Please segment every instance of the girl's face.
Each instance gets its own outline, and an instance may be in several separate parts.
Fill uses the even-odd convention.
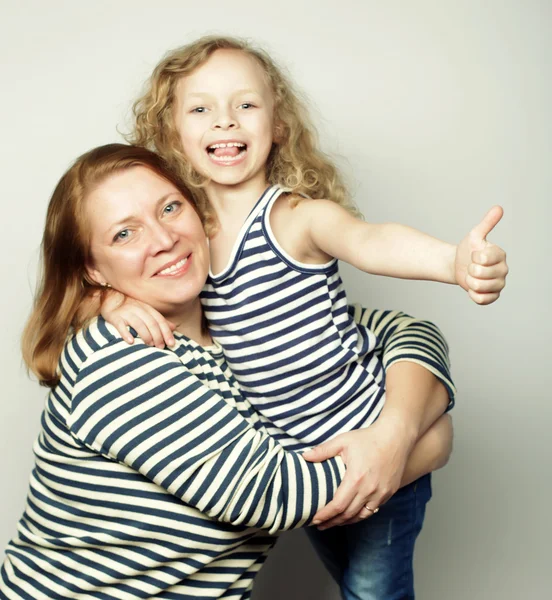
[[[195,314],[190,308],[201,311],[198,296],[206,280],[209,264],[207,240],[200,219],[189,201],[168,181],[144,166],[135,166],[110,176],[90,193],[86,200],[86,213],[91,233],[91,247],[92,263],[89,267],[89,275],[101,285],[107,283],[124,294],[148,304],[170,319],[182,320],[181,316]]]
[[[205,63],[179,81],[176,95],[175,116],[184,151],[194,168],[210,180],[206,191],[214,191],[217,186],[238,186],[246,183],[259,187],[261,192],[266,186],[265,167],[274,139],[274,106],[273,95],[262,68],[255,59],[242,50],[217,50]]]

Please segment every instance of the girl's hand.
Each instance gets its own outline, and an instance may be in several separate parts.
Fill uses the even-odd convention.
[[[314,462],[326,460],[339,454],[347,466],[346,473],[332,501],[318,511],[313,520],[313,524],[318,525],[321,530],[337,525],[342,525],[361,514],[361,518],[368,518],[399,489],[406,463],[415,441],[400,423],[389,419],[385,421],[377,421],[368,428],[345,433],[303,454],[304,459]],[[372,511],[365,508],[368,504]]]
[[[134,340],[133,335],[129,332],[128,327],[132,327],[146,344],[162,349],[166,346],[171,347],[176,343],[172,331],[176,328],[175,324],[167,320],[157,311],[148,305],[128,297],[114,290],[109,290],[101,306],[101,315],[105,320],[116,328],[127,343],[132,344]]]
[[[478,304],[485,305],[496,301],[505,285],[505,279],[508,272],[506,261],[506,253],[499,247],[487,241],[486,237],[503,217],[503,209],[499,206],[494,206],[484,218],[458,245],[455,260],[455,275],[456,283],[466,290],[473,301]]]

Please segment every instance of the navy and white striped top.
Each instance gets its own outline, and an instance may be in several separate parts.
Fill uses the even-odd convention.
[[[250,214],[241,230],[226,268],[217,275],[211,274],[202,295],[202,302],[212,335],[221,345],[231,369],[246,397],[260,414],[269,433],[290,449],[302,449],[316,445],[340,433],[367,426],[377,418],[385,399],[385,369],[391,362],[383,363],[378,337],[385,333],[375,328],[356,324],[353,311],[349,309],[336,258],[324,265],[300,264],[282,249],[271,230],[270,214],[273,204],[285,190],[277,185],[267,189]],[[429,367],[447,386],[452,396],[453,388],[450,379],[446,345],[434,327],[428,323],[424,330],[416,333],[416,344],[434,356],[430,365],[417,354],[395,356],[395,360],[416,360]],[[413,320],[405,315],[399,327],[406,328]]]
[[[100,318],[67,342],[60,361],[61,381],[49,394],[42,418],[42,429],[34,448],[36,463],[32,473],[26,507],[16,535],[7,548],[0,579],[0,598],[35,600],[128,600],[151,598],[171,600],[195,600],[199,598],[249,598],[253,580],[275,539],[271,534],[304,525],[331,499],[345,469],[340,458],[317,464],[305,462],[297,453],[286,451],[264,431],[257,415],[243,398],[225,362],[220,347],[205,349],[178,333],[176,348],[161,350],[147,346],[139,339],[127,346],[115,329]]]

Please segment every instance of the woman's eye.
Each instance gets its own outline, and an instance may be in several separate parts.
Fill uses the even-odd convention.
[[[240,108],[245,109],[253,108],[255,106],[251,103],[245,102],[247,103],[242,103],[240,106]]]
[[[163,210],[164,214],[171,214],[175,212],[179,209],[182,204],[181,202],[175,201],[165,206]]]
[[[200,106],[198,107],[196,107],[191,110],[192,113],[196,113],[200,114],[206,112],[206,107]]]
[[[130,237],[131,233],[129,229],[124,229],[119,232],[114,236],[113,241],[116,242],[120,241],[124,241]]]

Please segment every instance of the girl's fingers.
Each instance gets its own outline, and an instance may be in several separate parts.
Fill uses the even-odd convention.
[[[153,329],[158,330],[158,334],[152,330],[152,334],[156,340],[156,346],[162,348],[166,346],[171,347],[175,345],[175,339],[173,335],[173,331],[176,327],[175,324],[165,319],[163,315],[153,308],[148,305],[144,305],[148,314],[153,320],[150,322]],[[157,343],[162,342],[162,346]]]
[[[501,278],[504,279],[507,275],[509,271],[505,262],[501,262],[498,264],[491,266],[485,266],[473,262],[468,265],[468,275],[469,275],[477,279],[485,280]]]
[[[469,289],[480,294],[484,294],[501,292],[505,285],[505,281],[503,278],[491,279],[479,279],[474,277],[470,275],[466,275],[466,283]]]
[[[129,315],[127,318],[127,322],[130,327],[135,330],[137,334],[143,342],[147,345],[152,346],[154,345],[154,341],[149,328],[148,324],[143,321],[139,316],[135,315]]]
[[[480,305],[487,305],[492,303],[497,300],[500,295],[499,293],[479,293],[469,289],[468,293],[471,299],[475,302]]]
[[[500,247],[493,244],[490,244],[482,250],[472,252],[472,261],[483,266],[492,266],[506,261],[506,252]]]
[[[140,316],[138,317],[147,328],[148,332],[147,331],[148,340],[142,338],[146,344],[162,349],[165,347],[165,338],[159,323],[148,311],[140,312]],[[138,332],[138,329],[134,329]],[[139,337],[142,337],[141,333]]]
[[[133,344],[134,340],[133,335],[129,332],[127,324],[122,318],[112,320],[112,324],[117,330],[125,341],[129,344]]]
[[[165,345],[171,348],[176,344],[176,342],[171,328],[167,322],[159,324]]]

